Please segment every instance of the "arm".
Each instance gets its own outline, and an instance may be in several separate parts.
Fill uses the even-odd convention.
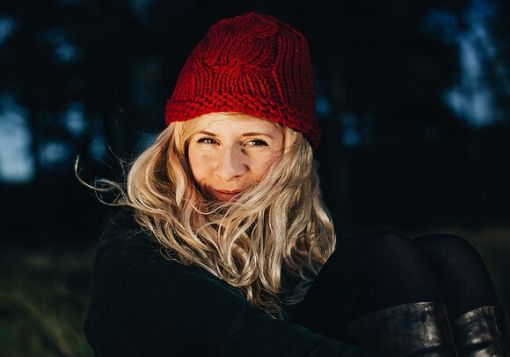
[[[315,333],[304,327],[287,322],[273,319],[264,312],[247,302],[240,292],[219,279],[195,267],[187,267],[178,263],[166,260],[149,247],[134,246],[109,249],[96,257],[93,292],[86,327],[87,336],[93,346],[97,356],[105,355],[140,356],[259,356],[368,356],[368,353]]]

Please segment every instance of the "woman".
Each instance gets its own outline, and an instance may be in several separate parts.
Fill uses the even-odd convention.
[[[391,232],[364,234],[341,243],[338,250],[332,221],[321,199],[314,154],[320,140],[320,130],[315,116],[312,71],[306,40],[297,30],[272,17],[251,13],[219,21],[189,55],[166,107],[166,130],[132,163],[125,187],[109,182],[122,193],[115,204],[122,207],[104,231],[97,251],[90,306],[84,331],[97,356],[185,355],[190,356],[345,356],[370,354],[354,345],[385,355],[456,355],[458,350],[479,350],[479,354],[503,355],[502,325],[496,312],[497,301],[485,267],[474,250],[461,238],[450,236],[425,236],[413,241]],[[444,242],[449,242],[473,268],[469,270],[480,299],[468,298],[453,325],[457,326],[455,347],[445,305],[451,301],[440,278],[453,263],[439,254]],[[486,329],[474,331],[470,322]]]

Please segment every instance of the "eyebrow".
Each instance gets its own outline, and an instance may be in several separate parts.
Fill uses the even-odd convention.
[[[274,139],[274,138],[271,134],[267,133],[251,132],[241,135],[244,137],[255,136],[266,136],[272,139]]]
[[[199,130],[198,134],[202,134],[210,136],[216,137],[216,134],[206,131],[202,131],[204,130],[200,131]]]
[[[274,139],[274,138],[271,134],[267,133],[251,132],[246,133],[242,134],[243,137],[260,136],[266,136],[272,139]],[[213,133],[206,131],[200,131],[199,134],[202,134],[214,137],[217,137],[217,135]]]

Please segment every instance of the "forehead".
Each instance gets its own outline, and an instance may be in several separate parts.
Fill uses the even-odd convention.
[[[220,134],[235,132],[257,132],[274,133],[279,131],[276,125],[272,122],[261,118],[239,113],[209,113],[196,119],[200,120],[202,129],[210,131],[216,131]]]

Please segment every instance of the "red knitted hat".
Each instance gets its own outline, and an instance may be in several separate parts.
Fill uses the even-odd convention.
[[[307,42],[304,36],[294,28],[271,16],[250,13],[222,20],[210,28],[206,36],[197,45],[188,58],[180,74],[173,92],[166,104],[165,121],[166,125],[176,121],[185,121],[210,112],[238,112],[278,122],[304,134],[315,150],[319,146],[320,140],[320,130],[315,113],[315,99],[312,68]]]

